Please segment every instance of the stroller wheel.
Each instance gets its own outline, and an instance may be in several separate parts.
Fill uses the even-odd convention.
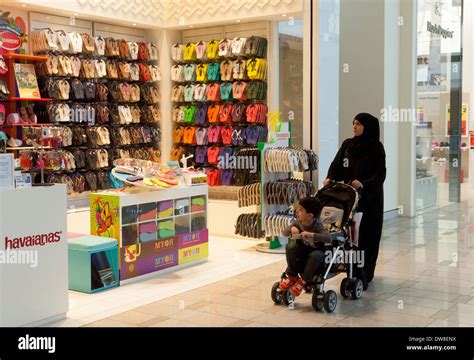
[[[282,293],[279,289],[279,282],[276,282],[272,287],[271,293],[271,297],[274,303],[276,304],[280,304],[283,300],[283,291]]]
[[[340,287],[340,291],[341,295],[345,298],[349,298],[351,295],[351,290],[349,289],[349,285],[350,283],[348,278],[344,278],[341,283]]]
[[[322,310],[324,306],[324,300],[325,294],[324,292],[320,293],[319,292],[317,289],[313,294],[312,299],[312,304],[313,308],[317,311],[322,311]]]
[[[327,312],[330,313],[334,311],[337,305],[337,295],[335,291],[330,290],[325,294],[324,299],[324,307]]]
[[[311,293],[313,289],[314,288],[310,285],[305,285],[304,289],[306,293]]]
[[[282,292],[282,299],[283,303],[287,306],[289,306],[295,302],[295,298],[291,292],[289,291],[284,291],[286,292]]]
[[[351,291],[352,299],[360,299],[363,291],[363,284],[362,280],[358,279],[356,279],[355,282],[354,287]]]

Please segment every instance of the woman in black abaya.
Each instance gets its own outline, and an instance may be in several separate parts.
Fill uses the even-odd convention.
[[[379,141],[380,131],[378,119],[367,113],[360,113],[353,119],[353,129],[354,137],[347,139],[343,142],[330,167],[324,185],[327,186],[331,180],[344,182],[350,184],[357,189],[361,188],[361,197],[358,209],[363,215],[359,230],[359,249],[364,251],[364,271],[359,271],[358,277],[363,281],[365,290],[373,278],[378,254],[383,222],[383,184],[386,176],[385,155],[383,144]]]

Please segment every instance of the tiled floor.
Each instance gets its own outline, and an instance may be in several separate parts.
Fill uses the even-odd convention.
[[[181,286],[186,276],[180,272],[118,289],[130,297],[140,298],[142,293],[152,294],[159,291],[163,285],[181,288],[181,292],[162,300],[140,305],[140,300],[127,304],[128,309],[91,323],[85,326],[107,326],[190,327],[209,326],[254,327],[263,326],[320,327],[324,326],[353,327],[380,327],[403,326],[417,327],[444,326],[474,327],[474,199],[410,219],[397,219],[385,224],[379,260],[375,278],[360,300],[347,300],[338,295],[338,306],[333,314],[315,312],[311,306],[311,295],[305,293],[298,298],[293,308],[273,304],[270,298],[270,289],[285,267],[285,262],[280,255],[265,254],[254,252],[253,245],[232,250],[230,244],[227,253],[220,260],[240,258],[234,265],[242,270],[242,253],[250,258],[254,269],[232,277],[216,271],[218,263],[210,274],[205,264],[182,272],[200,274],[195,278],[204,283],[208,280],[211,284],[188,290]],[[109,304],[116,304],[122,299],[122,294],[99,294],[103,307],[97,311],[104,315]],[[338,290],[342,275],[327,281],[326,289]],[[213,239],[210,245],[218,247],[229,239]],[[95,316],[80,319],[83,324],[89,322]],[[239,239],[232,244],[243,244]],[[262,263],[260,267],[255,266],[256,261]]]

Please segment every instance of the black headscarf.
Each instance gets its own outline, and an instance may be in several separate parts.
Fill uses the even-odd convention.
[[[368,113],[360,113],[355,116],[354,120],[356,120],[364,126],[363,133],[359,136],[355,136],[352,140],[348,148],[349,154],[356,157],[363,156],[368,152],[373,144],[379,142],[380,136],[380,128],[378,119],[372,115]]]

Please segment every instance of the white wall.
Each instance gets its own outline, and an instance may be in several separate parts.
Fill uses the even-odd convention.
[[[190,24],[198,25],[208,25],[212,24],[217,25],[238,19],[242,19],[242,21],[254,21],[263,20],[269,17],[280,15],[285,13],[289,16],[293,13],[301,13],[303,10],[303,0],[247,0],[229,1],[231,0],[197,1],[167,0],[167,6],[165,10],[164,22],[166,27],[173,27],[182,26]]]
[[[385,2],[385,18],[384,59],[384,106],[387,110],[392,108],[396,109],[400,109],[399,98],[400,87],[399,84],[399,76],[400,28],[398,21],[400,6],[399,0],[391,0]],[[398,208],[399,204],[399,150],[400,140],[398,130],[400,124],[395,122],[384,122],[382,125],[383,141],[386,154],[386,164],[387,174],[384,186],[384,207],[386,211],[392,210]]]
[[[399,74],[399,103],[400,107],[405,109],[416,108],[416,66],[415,62],[417,51],[417,17],[416,2],[409,0],[400,0],[400,15],[403,20],[403,24],[400,28]],[[398,134],[399,138],[398,159],[399,168],[398,171],[398,201],[404,216],[415,216],[415,178],[416,174],[415,155],[415,137],[416,129],[414,123],[406,122],[399,123]]]
[[[90,20],[96,21],[100,18],[108,18],[111,22],[125,26],[135,23],[149,27],[182,27],[192,25],[196,26],[203,25],[217,25],[238,19],[255,21],[265,19],[271,16],[278,16],[285,13],[289,15],[303,12],[303,0],[244,0],[234,1],[222,0],[206,1],[198,0],[194,1],[172,0],[7,0],[1,2],[17,4],[23,3],[28,4],[28,9],[38,10],[41,6],[45,11],[68,16],[78,13],[82,18],[86,17]]]
[[[26,9],[30,11],[40,11],[65,16],[72,16],[77,13],[79,19],[95,21],[102,19],[107,19],[107,22],[123,26],[130,26],[134,23],[150,27],[158,27],[163,25],[163,20],[165,5],[165,1],[147,0],[20,0],[6,0],[5,3],[21,4],[27,4]]]
[[[346,139],[352,137],[352,121],[357,113],[368,112],[379,118],[383,109],[399,108],[399,36],[400,28],[397,22],[399,14],[399,0],[382,1],[378,0],[361,0],[357,1],[341,0],[340,15],[340,52],[339,75],[339,144]],[[384,211],[390,211],[398,208],[399,204],[398,194],[399,162],[398,158],[399,146],[398,129],[399,123],[381,123],[381,140],[384,144],[386,154],[387,178],[384,185],[385,200],[384,205]],[[324,88],[325,84],[321,82],[320,86]]]
[[[315,89],[317,92],[317,108],[312,110],[317,114],[318,123],[313,125],[317,128],[317,147],[319,159],[319,187],[321,187],[333,159],[338,150],[340,144],[339,131],[340,122],[339,117],[339,71],[340,67],[339,56],[339,49],[340,45],[339,40],[339,0],[334,1],[330,0],[320,0],[318,9],[319,25],[315,30],[315,34],[318,38],[317,56],[318,58],[318,67],[313,70],[318,72]]]

